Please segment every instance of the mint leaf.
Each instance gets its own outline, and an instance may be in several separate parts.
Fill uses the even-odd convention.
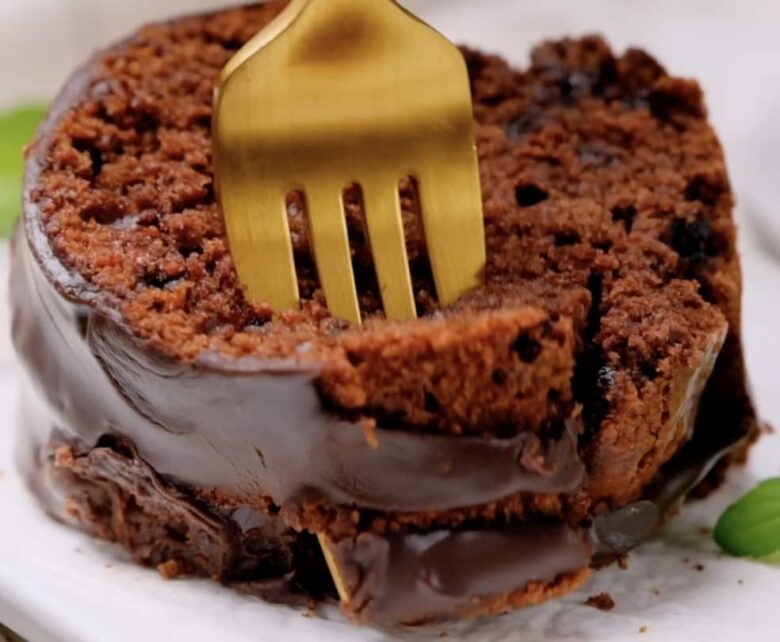
[[[743,557],[764,557],[780,551],[780,478],[774,478],[762,482],[754,489],[726,509],[717,523],[713,536],[718,545],[730,554]]]
[[[46,112],[44,107],[31,105],[0,114],[0,238],[8,235],[21,208],[21,194],[23,170],[23,148],[32,138],[38,125]]]

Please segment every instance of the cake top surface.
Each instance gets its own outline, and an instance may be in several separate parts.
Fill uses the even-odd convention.
[[[317,283],[300,199],[290,197],[288,209],[303,302],[302,310],[273,319],[267,305],[247,301],[236,275],[214,193],[210,133],[213,91],[218,74],[237,49],[282,9],[279,2],[147,27],[118,46],[97,56],[66,92],[67,109],[57,115],[31,152],[39,169],[27,195],[59,261],[103,293],[139,336],[166,353],[187,360],[212,349],[229,355],[320,360],[342,351],[343,337],[356,334],[368,336],[390,323],[384,321],[363,228],[359,191],[348,192],[348,220],[361,305],[368,322],[359,330],[328,316]],[[682,316],[705,304],[695,283],[687,280],[698,262],[731,261],[730,193],[718,141],[707,123],[700,90],[695,83],[669,77],[660,65],[638,49],[616,57],[599,37],[543,44],[533,51],[529,69],[516,72],[498,58],[464,51],[472,84],[488,249],[485,286],[467,295],[448,315],[473,315],[496,307],[541,306],[554,317],[570,316],[578,333],[585,332],[595,293],[600,297],[606,283],[628,278],[635,288],[673,287],[678,293],[671,300]],[[402,188],[405,224],[420,323],[442,322],[421,239],[414,188],[410,182]],[[624,282],[622,293],[609,288],[612,306],[633,287]],[[704,316],[693,324],[707,325]]]

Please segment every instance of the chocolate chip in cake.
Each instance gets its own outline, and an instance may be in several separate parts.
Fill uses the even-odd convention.
[[[611,211],[613,221],[618,222],[623,222],[625,227],[626,233],[630,233],[637,215],[637,208],[633,205],[627,205],[623,206],[615,206]]]
[[[532,207],[544,201],[549,197],[549,193],[541,187],[532,183],[520,183],[515,190],[515,196],[517,204],[521,207]]]
[[[521,335],[516,339],[512,345],[512,350],[517,353],[521,360],[526,363],[533,363],[540,353],[542,349],[541,343],[525,335]]]
[[[678,218],[671,221],[671,246],[683,257],[697,263],[717,255],[718,249],[711,224],[705,219],[698,219],[691,221]]]

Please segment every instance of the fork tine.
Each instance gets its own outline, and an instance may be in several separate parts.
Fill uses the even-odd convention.
[[[318,275],[324,292],[328,308],[331,314],[357,324],[361,323],[361,318],[352,266],[342,194],[340,190],[333,190],[328,187],[317,186],[305,190],[308,223]]]
[[[428,253],[440,305],[444,307],[452,305],[467,291],[480,285],[486,258],[486,254],[480,183],[475,152],[467,145],[446,155],[430,159],[417,175],[422,217]]]
[[[362,183],[366,222],[371,250],[379,284],[386,318],[394,320],[408,320],[416,317],[416,310],[406,249],[398,185],[376,181]]]
[[[220,182],[219,189],[231,251],[239,278],[245,286],[249,300],[268,302],[275,311],[298,308],[299,294],[287,214],[285,189],[281,186],[263,182],[258,176],[244,177],[239,175],[234,180]],[[231,177],[231,172],[225,172],[222,176]],[[258,267],[263,269],[249,269]]]

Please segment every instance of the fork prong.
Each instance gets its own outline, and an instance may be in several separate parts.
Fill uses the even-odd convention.
[[[416,174],[427,248],[440,305],[444,307],[452,305],[467,291],[480,285],[486,258],[486,254],[481,189],[475,153],[466,145],[463,150],[431,159],[423,169]]]
[[[318,533],[317,537],[327,565],[340,599],[345,603],[349,603],[351,596],[336,560],[333,551],[333,544],[330,538],[325,533]]]
[[[267,302],[277,312],[289,309],[296,309],[299,305],[299,292],[294,262],[287,212],[285,191],[281,185],[266,184],[262,179],[237,176],[234,180],[220,182],[219,190],[231,251],[239,278],[246,288],[249,300]],[[225,176],[235,175],[225,171]]]
[[[374,181],[362,183],[366,222],[371,251],[379,285],[385,314],[388,319],[403,321],[417,317],[406,248],[398,185],[391,182]]]
[[[352,266],[342,194],[341,190],[320,186],[305,189],[307,216],[318,276],[324,292],[328,308],[331,314],[357,324],[361,323],[361,318]]]

